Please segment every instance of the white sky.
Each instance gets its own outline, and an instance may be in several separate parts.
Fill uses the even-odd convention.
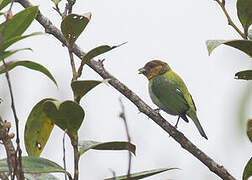
[[[241,179],[243,168],[251,156],[251,144],[237,126],[239,119],[238,109],[241,96],[251,82],[235,80],[234,75],[237,71],[249,69],[251,57],[235,49],[225,46],[218,47],[209,58],[204,41],[211,39],[231,39],[240,38],[228,24],[225,16],[216,2],[212,0],[167,1],[163,0],[154,1],[134,0],[123,1],[113,0],[77,0],[73,12],[81,14],[92,11],[92,18],[86,29],[76,42],[85,52],[99,45],[115,45],[128,41],[126,45],[100,56],[95,59],[106,59],[104,63],[106,69],[137,94],[152,107],[157,108],[151,101],[148,92],[146,78],[137,74],[137,70],[150,60],[155,59],[160,59],[167,62],[185,81],[193,97],[197,107],[200,121],[209,139],[208,141],[201,137],[192,122],[188,124],[181,121],[178,129],[184,133],[192,142],[217,162],[223,165],[236,179]],[[143,114],[139,114],[137,108],[112,87],[102,84],[89,93],[82,99],[81,104],[87,114],[79,132],[79,139],[100,141],[127,140],[123,124],[118,115],[121,111],[118,98],[122,97],[126,109],[126,113],[132,141],[137,146],[136,157],[133,157],[132,168],[133,172],[157,168],[176,167],[181,169],[154,176],[148,179],[219,179],[216,175],[210,172],[200,161],[184,150],[157,125]],[[71,71],[67,49],[63,47],[52,35],[43,35],[24,40],[14,47],[31,47],[35,52],[22,52],[12,57],[12,59],[37,61],[47,67],[58,81],[59,89],[44,75],[22,68],[17,68],[10,73],[14,91],[16,104],[21,127],[22,137],[26,120],[33,106],[42,99],[50,97],[62,100],[72,99],[72,93],[70,87]],[[126,174],[127,170],[128,156],[126,151],[113,152],[109,151],[91,151],[80,158],[80,179],[97,180],[112,176],[111,169],[118,175]],[[54,161],[62,166],[62,131],[56,126],[41,156]],[[0,78],[1,88],[0,97],[4,99],[0,112],[4,119],[14,121],[9,106],[7,87],[4,74]],[[59,28],[60,18],[52,8],[53,4],[50,0],[44,1],[32,1],[33,5],[38,5],[43,14],[50,18]],[[85,67],[81,79],[102,79],[91,68]],[[238,23],[235,7],[236,0],[226,1],[227,8],[235,22]],[[67,140],[67,162],[69,171],[73,173],[72,150],[69,140]],[[38,23],[34,22],[26,33],[44,30]],[[170,123],[175,124],[177,117],[168,115],[162,112],[163,117],[167,119]],[[1,157],[5,157],[4,146],[0,146]],[[250,111],[245,111],[245,120],[251,117]],[[22,9],[17,3],[15,7],[16,11]],[[59,6],[63,9],[65,1]],[[24,150],[24,141],[22,145]]]

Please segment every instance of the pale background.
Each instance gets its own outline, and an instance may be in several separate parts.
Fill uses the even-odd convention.
[[[73,11],[80,14],[92,11],[92,19],[83,33],[76,42],[85,52],[99,45],[116,45],[127,41],[128,44],[100,56],[95,59],[106,59],[104,63],[106,69],[137,94],[152,107],[156,108],[149,98],[146,78],[137,74],[137,70],[150,60],[159,59],[166,61],[185,81],[193,97],[197,107],[200,121],[208,136],[208,141],[201,137],[192,122],[188,124],[181,121],[178,129],[184,133],[193,143],[216,161],[224,166],[236,179],[241,179],[244,166],[251,156],[251,144],[239,127],[239,112],[240,100],[250,82],[234,79],[234,73],[249,68],[251,59],[245,54],[235,49],[225,46],[218,47],[209,58],[204,41],[211,39],[231,39],[240,38],[236,32],[228,25],[226,18],[217,3],[212,0],[204,0],[171,1],[163,0],[154,1],[146,0],[88,0],[82,1],[78,0]],[[182,169],[166,172],[148,179],[220,179],[198,160],[186,151],[155,123],[143,114],[139,114],[138,109],[111,86],[103,84],[95,88],[82,99],[81,104],[85,110],[86,116],[79,132],[80,139],[102,141],[127,140],[122,120],[118,116],[121,110],[118,99],[122,97],[126,110],[126,114],[132,140],[137,148],[136,155],[132,161],[132,172],[169,167],[177,167]],[[10,72],[18,116],[20,120],[21,136],[22,137],[26,120],[33,106],[42,99],[50,97],[62,100],[72,99],[72,94],[70,86],[71,76],[71,71],[67,49],[51,35],[44,35],[27,39],[10,48],[31,47],[35,52],[21,52],[9,59],[30,60],[38,62],[47,67],[58,81],[59,89],[43,74],[19,67]],[[115,171],[117,175],[122,175],[127,173],[128,155],[126,151],[90,151],[80,158],[80,179],[97,180],[112,176],[111,170]],[[55,127],[47,144],[41,156],[56,162],[62,166],[62,141],[63,133],[59,128]],[[0,96],[4,101],[0,106],[1,117],[9,121],[14,122],[10,107],[9,97],[5,75],[0,75]],[[34,5],[38,5],[43,14],[50,18],[55,25],[60,26],[61,19],[52,8],[53,4],[50,0],[31,1]],[[67,170],[73,172],[73,154],[69,139],[67,139]],[[234,21],[238,24],[235,5],[237,1],[231,0],[226,2],[226,6]],[[85,67],[81,79],[102,79],[92,69]],[[45,30],[38,23],[34,22],[26,33]],[[251,103],[247,103],[245,111],[244,121],[251,117]],[[170,123],[175,124],[177,118],[161,112]],[[5,157],[4,146],[0,146],[1,157]],[[14,12],[21,10],[21,6],[15,3]],[[61,1],[62,10],[66,1]],[[22,138],[21,144],[24,150],[24,143]],[[62,179],[62,175],[56,174]],[[22,154],[26,155],[25,149]]]

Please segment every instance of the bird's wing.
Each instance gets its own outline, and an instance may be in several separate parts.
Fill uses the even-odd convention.
[[[191,95],[190,93],[190,95],[192,102],[193,105],[195,109],[195,111],[197,111],[194,101]]]
[[[160,104],[162,104],[162,107],[159,107],[168,113],[170,114],[179,115],[184,114],[189,108],[189,106],[182,92],[178,87],[176,84],[176,83],[161,76],[156,76],[153,80],[151,88],[152,92],[156,97],[159,101]]]

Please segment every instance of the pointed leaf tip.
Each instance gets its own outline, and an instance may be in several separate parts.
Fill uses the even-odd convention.
[[[79,149],[80,156],[89,150],[93,149],[94,150],[127,150],[131,152],[135,155],[136,147],[134,144],[128,142],[120,141],[102,142],[93,141],[89,141],[85,140],[87,141],[79,141],[78,145]]]
[[[93,60],[93,58],[109,51],[116,48],[121,46],[127,43],[128,42],[124,42],[124,43],[117,45],[113,46],[103,45],[97,47],[91,50],[82,57],[82,63],[85,64],[89,63],[92,58]]]
[[[134,173],[130,174],[130,179],[134,179],[135,180],[141,179],[155,175],[166,171],[178,169],[179,168],[159,168],[161,169],[156,169],[145,171]],[[129,179],[127,177],[127,175],[123,175],[125,176],[119,176],[111,178],[104,179],[107,180],[125,180]]]
[[[252,70],[244,70],[246,71],[241,71],[236,73],[235,75],[235,79],[251,80],[252,80]]]

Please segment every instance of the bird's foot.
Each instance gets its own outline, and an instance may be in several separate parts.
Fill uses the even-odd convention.
[[[159,113],[161,109],[159,108],[153,110],[155,111],[155,112],[159,114]]]
[[[180,116],[179,116],[176,123],[174,127],[177,129],[178,128],[178,124],[179,122]]]

